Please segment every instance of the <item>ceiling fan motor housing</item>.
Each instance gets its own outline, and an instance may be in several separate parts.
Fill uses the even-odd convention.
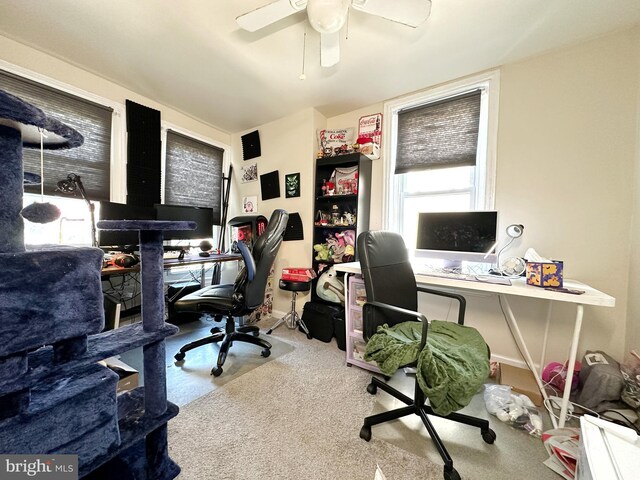
[[[307,7],[308,18],[311,25],[317,32],[328,34],[338,32],[344,25],[346,21],[350,0],[308,0]]]

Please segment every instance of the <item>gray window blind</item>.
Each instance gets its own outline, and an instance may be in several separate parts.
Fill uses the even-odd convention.
[[[53,117],[78,131],[84,138],[84,144],[77,148],[65,150],[44,150],[44,194],[66,196],[55,189],[57,182],[66,179],[70,172],[80,176],[89,200],[110,200],[110,161],[112,109],[13,74],[0,70],[0,88],[43,110],[47,116]],[[40,149],[24,149],[23,153],[24,171],[40,174]],[[25,186],[25,191],[32,193],[40,193],[40,185],[35,186]]]
[[[395,174],[421,170],[447,167],[475,165],[478,138],[481,90],[476,90],[466,94],[400,111],[398,115],[398,132]]]
[[[213,209],[214,224],[219,225],[221,220],[222,188],[223,174],[222,170],[224,150],[220,148],[204,143],[168,129],[166,142],[165,183],[165,192],[164,203],[171,205],[206,207]]]

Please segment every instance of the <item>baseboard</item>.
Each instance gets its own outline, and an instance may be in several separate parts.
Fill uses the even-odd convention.
[[[500,363],[504,363],[516,367],[528,369],[527,363],[522,360],[506,357],[499,355],[491,354],[491,360]],[[537,364],[536,366],[539,371],[539,367]]]

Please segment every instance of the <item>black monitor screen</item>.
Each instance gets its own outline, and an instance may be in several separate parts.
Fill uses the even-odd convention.
[[[143,207],[131,205],[109,202],[100,202],[99,215],[99,220],[155,220],[155,210],[151,207]],[[109,247],[114,247],[121,248],[139,243],[139,235],[137,231],[111,231],[98,229],[99,246],[104,248]]]
[[[205,239],[212,238],[213,234],[213,208],[194,207],[170,205],[156,204],[155,207],[157,220],[174,221],[194,221],[197,225],[196,230],[178,231],[164,231],[164,238],[168,240],[195,239]]]
[[[470,211],[468,212],[446,212],[420,213],[419,216],[416,248],[423,250],[432,250],[462,252],[485,253],[495,244],[497,236],[497,211]]]

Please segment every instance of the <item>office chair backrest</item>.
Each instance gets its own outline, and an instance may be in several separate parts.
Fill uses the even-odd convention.
[[[288,212],[277,208],[272,214],[265,230],[257,239],[252,249],[253,271],[253,279],[249,280],[249,270],[246,265],[239,273],[234,284],[234,296],[243,304],[243,312],[238,313],[238,315],[248,314],[260,306],[263,302],[269,274],[282,241],[285,232],[288,219]]]
[[[392,305],[417,312],[418,304],[417,286],[407,250],[402,237],[395,232],[383,231],[366,231],[359,235],[357,241],[357,248],[367,296],[367,301],[374,301]],[[366,341],[375,333],[378,326],[386,323],[391,326],[406,321],[415,320],[415,317],[406,317],[396,314],[392,316],[386,315],[378,310],[369,310],[364,319],[364,337]]]

